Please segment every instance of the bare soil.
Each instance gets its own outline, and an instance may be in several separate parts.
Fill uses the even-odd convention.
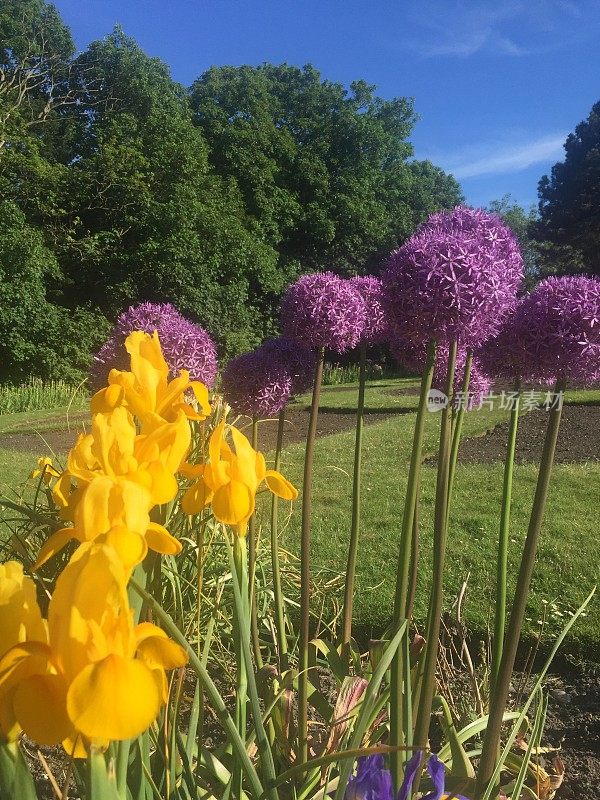
[[[559,755],[565,766],[564,782],[555,795],[562,800],[580,800],[597,797],[600,786],[600,677],[596,675],[572,675],[550,676],[547,686],[550,697],[544,738],[547,744],[561,747]]]
[[[563,409],[555,459],[557,463],[578,463],[600,460],[600,406],[596,405],[565,405]],[[489,431],[483,436],[465,439],[460,444],[459,459],[466,463],[486,463],[504,460],[508,435],[508,423],[502,423]],[[527,413],[519,422],[515,459],[518,463],[539,462],[541,455],[548,417],[548,411],[535,409]]]

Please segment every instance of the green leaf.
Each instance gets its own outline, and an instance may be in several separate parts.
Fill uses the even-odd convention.
[[[0,744],[0,798],[17,798],[21,800],[37,800],[37,795],[31,774],[19,747],[15,741],[5,744]]]

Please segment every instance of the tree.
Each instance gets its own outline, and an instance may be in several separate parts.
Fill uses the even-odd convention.
[[[535,230],[537,219],[536,209],[533,205],[527,210],[518,204],[510,194],[506,194],[501,199],[492,201],[488,207],[489,211],[500,216],[517,238],[523,255],[525,279],[525,283],[528,288],[532,288],[539,279],[540,275],[540,264],[541,256],[539,243],[535,239]]]
[[[70,66],[75,47],[70,33],[53,5],[48,5],[42,0],[0,0],[0,150],[19,143],[39,126],[52,118],[62,109],[77,102],[76,90],[71,81]]]
[[[209,143],[211,163],[220,175],[234,178],[241,190],[247,211],[259,235],[278,251],[280,269],[289,275],[327,266],[348,274],[361,272],[372,263],[374,254],[388,251],[411,233],[415,226],[433,207],[449,207],[461,196],[455,180],[445,175],[446,184],[431,169],[407,164],[413,150],[407,139],[415,120],[412,102],[404,97],[386,101],[375,96],[373,87],[360,80],[352,83],[349,92],[341,85],[323,79],[315,68],[264,64],[258,67],[213,67],[196,80],[189,90],[194,119]],[[436,199],[424,197],[428,180]]]
[[[40,232],[28,225],[24,215],[12,201],[3,201],[0,206],[0,380],[21,381],[31,377],[75,379],[79,377],[92,349],[99,346],[106,328],[94,315],[82,308],[74,314],[49,302],[47,295],[47,285],[59,277],[58,265],[53,255],[45,246]]]
[[[600,275],[600,101],[593,106],[587,119],[580,123],[565,142],[565,160],[554,165],[550,177],[544,175],[538,185],[540,219],[537,228],[537,235],[540,241],[547,243],[543,248],[546,252],[544,271],[558,273],[585,271],[594,275]],[[557,246],[554,251],[551,245]]]
[[[144,300],[169,301],[210,329],[229,352],[253,345],[273,328],[276,300],[285,282],[277,269],[275,252],[259,238],[246,217],[237,185],[231,178],[217,176],[210,170],[206,143],[201,131],[193,125],[185,90],[172,81],[166,64],[145,55],[134,41],[117,29],[109,38],[93,43],[75,64],[103,88],[100,97],[78,105],[79,124],[69,152],[64,220],[66,227],[56,251],[66,279],[65,297],[73,308],[86,301],[96,303],[110,319],[130,304]]]

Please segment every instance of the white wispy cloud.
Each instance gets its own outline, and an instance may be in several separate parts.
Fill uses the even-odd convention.
[[[590,27],[596,28],[599,20],[598,9],[586,12],[584,7],[589,7],[589,0],[499,0],[494,3],[484,0],[412,0],[409,6],[411,19],[415,32],[404,40],[406,45],[425,58],[442,56],[466,58],[482,51],[516,57],[547,52],[572,42],[579,37],[590,33]],[[584,16],[588,22],[585,30],[581,30],[581,20]]]
[[[532,140],[512,143],[502,143],[494,142],[470,147],[457,153],[431,155],[433,160],[438,163],[459,180],[487,175],[504,174],[518,172],[537,164],[561,159],[564,154],[563,147],[567,133],[546,135]]]

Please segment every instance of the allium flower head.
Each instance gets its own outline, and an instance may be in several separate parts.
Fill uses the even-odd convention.
[[[381,343],[388,340],[388,321],[383,305],[383,299],[382,294],[383,290],[381,280],[374,276],[358,276],[350,279],[351,285],[360,293],[365,303],[365,324],[361,340],[369,344]]]
[[[523,279],[523,261],[517,241],[498,216],[479,210],[458,207],[451,211],[432,215],[404,245],[390,255],[382,279],[384,290],[384,304],[389,316],[394,336],[417,345],[424,345],[433,338],[443,345],[457,339],[464,348],[475,348],[497,332],[504,318],[515,305],[517,292]]]
[[[292,396],[306,392],[312,387],[315,365],[315,355],[313,351],[303,346],[293,338],[286,336],[281,336],[264,341],[259,349],[264,352],[265,357],[284,366],[291,378],[292,384]]]
[[[363,332],[366,317],[365,303],[361,295],[350,282],[330,272],[322,272],[303,276],[287,288],[281,302],[281,323],[284,334],[294,338],[307,348],[325,347],[341,353],[356,346]]]
[[[488,343],[481,354],[486,366],[496,375],[507,378],[521,378],[526,381],[548,384],[560,379],[572,385],[586,386],[600,382],[600,280],[582,276],[550,277],[540,282],[532,292],[522,300],[497,337]]]
[[[310,386],[314,367],[314,353],[286,336],[268,340],[256,350],[241,355],[231,360],[224,369],[222,377],[223,394],[235,413],[261,417],[275,416],[289,402],[293,395],[304,391]]]
[[[156,330],[159,336],[164,357],[174,378],[182,368],[188,370],[192,380],[200,381],[210,388],[214,385],[217,369],[217,355],[215,345],[209,334],[199,325],[192,322],[179,313],[170,303],[158,304],[147,302],[129,308],[119,316],[110,336],[94,358],[89,377],[93,390],[105,385],[108,374],[111,368],[128,369],[129,359],[124,347],[125,340],[132,331],[139,330],[151,334]]]

